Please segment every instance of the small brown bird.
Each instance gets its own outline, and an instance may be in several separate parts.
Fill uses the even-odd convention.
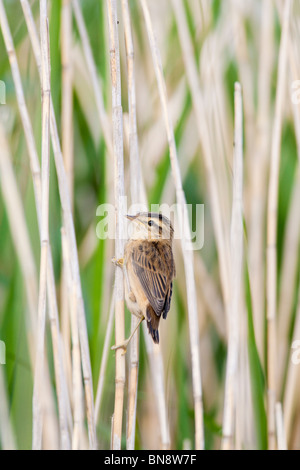
[[[125,246],[124,259],[116,260],[115,264],[124,268],[125,286],[125,296],[127,305],[132,314],[136,315],[140,320],[137,326],[128,339],[118,345],[113,346],[112,349],[123,348],[125,349],[142,321],[146,318],[148,330],[155,344],[160,342],[158,329],[161,316],[166,319],[170,306],[172,294],[172,281],[175,275],[175,267],[172,249],[172,243],[174,230],[168,218],[159,213],[145,212],[134,216],[126,215],[132,222],[133,233]]]

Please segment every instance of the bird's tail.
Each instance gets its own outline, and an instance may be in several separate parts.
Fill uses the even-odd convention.
[[[146,312],[146,317],[148,330],[153,339],[154,343],[159,343],[159,334],[158,329],[160,318],[161,317],[157,316],[151,305],[148,305]]]

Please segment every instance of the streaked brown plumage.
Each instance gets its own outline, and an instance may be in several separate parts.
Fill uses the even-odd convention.
[[[170,308],[172,292],[172,280],[175,273],[175,269],[171,246],[169,243],[156,240],[132,240],[127,243],[125,254],[125,264],[127,268],[131,289],[144,316],[147,320],[148,329],[155,343],[159,342],[158,328],[161,316],[165,319]],[[132,306],[132,302],[129,298],[129,307],[137,308],[136,306]]]
[[[159,334],[158,329],[161,316],[166,319],[170,306],[172,294],[172,281],[175,275],[175,265],[172,250],[173,228],[168,218],[157,213],[140,213],[135,216],[126,216],[132,221],[133,227],[133,232],[125,247],[124,259],[116,264],[122,265],[125,271],[125,296],[128,307],[132,314],[140,318],[140,322],[145,318],[147,321],[148,330],[154,342],[159,344]],[[123,343],[112,348],[122,347],[125,349],[133,334]]]

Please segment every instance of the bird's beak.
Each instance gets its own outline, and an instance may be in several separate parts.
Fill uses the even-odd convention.
[[[137,216],[138,215],[126,215],[126,219],[127,218],[130,220],[135,220]]]

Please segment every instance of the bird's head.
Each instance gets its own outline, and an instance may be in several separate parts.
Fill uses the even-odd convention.
[[[132,222],[131,226],[132,232],[130,238],[140,240],[140,239],[157,240],[163,240],[171,242],[173,238],[174,230],[170,221],[168,218],[160,213],[150,212],[141,212],[134,215],[127,215],[126,217]]]

